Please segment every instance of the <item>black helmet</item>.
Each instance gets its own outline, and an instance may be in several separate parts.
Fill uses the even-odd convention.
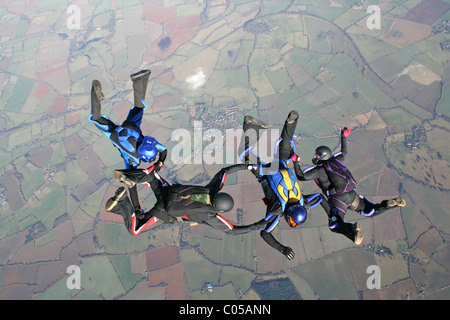
[[[330,159],[331,157],[331,150],[329,147],[325,146],[320,146],[316,148],[315,153],[315,154],[312,160],[313,164],[316,164],[320,162],[320,161],[324,161]]]
[[[234,200],[233,199],[229,194],[221,192],[219,192],[214,196],[212,205],[220,212],[225,212],[229,211],[233,208],[234,204]]]

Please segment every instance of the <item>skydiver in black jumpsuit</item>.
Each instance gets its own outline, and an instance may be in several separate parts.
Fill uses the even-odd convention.
[[[295,170],[298,177],[301,181],[314,180],[328,200],[333,212],[329,217],[329,227],[331,231],[343,234],[358,245],[362,242],[363,238],[360,232],[360,226],[358,222],[353,225],[344,221],[343,217],[348,209],[359,213],[364,216],[373,217],[395,207],[405,207],[406,201],[401,198],[397,198],[389,200],[384,200],[379,203],[375,204],[369,201],[364,197],[356,193],[356,181],[352,176],[350,172],[342,163],[347,155],[347,138],[350,133],[348,128],[341,129],[341,151],[333,155],[329,147],[323,146],[316,148],[314,157],[312,161],[315,166],[303,170]]]
[[[144,170],[138,169],[116,170],[115,175],[116,180],[131,186],[138,184],[143,184],[152,188],[156,197],[157,201],[151,210],[139,213],[134,211],[126,194],[119,187],[115,196],[108,200],[111,212],[122,215],[128,230],[134,235],[139,234],[158,220],[170,223],[186,221],[206,224],[223,232],[234,235],[243,234],[255,230],[260,230],[266,223],[261,221],[247,226],[235,226],[218,213],[230,211],[234,204],[232,197],[226,193],[220,192],[228,175],[239,170],[247,170],[247,165],[239,164],[224,168],[218,172],[206,186],[185,185],[177,184],[170,185],[153,170],[153,166]],[[211,204],[195,200],[198,195],[206,196]]]

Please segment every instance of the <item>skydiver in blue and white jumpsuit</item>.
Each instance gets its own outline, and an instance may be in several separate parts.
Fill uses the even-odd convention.
[[[91,113],[89,117],[89,121],[93,122],[100,130],[106,136],[110,139],[114,146],[118,148],[125,163],[125,169],[132,169],[138,167],[141,162],[150,162],[154,161],[159,152],[158,169],[162,166],[167,156],[167,148],[161,144],[154,138],[150,136],[144,136],[140,128],[144,109],[146,109],[145,98],[150,70],[142,70],[130,76],[133,83],[134,99],[134,105],[131,109],[125,121],[120,125],[115,124],[106,116],[101,114],[101,101],[105,99],[101,89],[101,83],[97,80],[93,80],[91,92]],[[129,189],[131,198],[135,209],[140,209],[136,186]]]
[[[295,255],[293,249],[283,245],[275,239],[271,233],[278,224],[282,216],[284,216],[289,226],[293,228],[303,223],[307,217],[307,208],[312,208],[320,203],[327,213],[331,208],[320,193],[309,195],[303,195],[301,191],[300,184],[295,174],[287,165],[289,161],[293,160],[294,165],[294,169],[299,169],[298,157],[295,153],[295,146],[292,139],[299,115],[296,111],[291,111],[286,120],[280,138],[276,141],[275,158],[272,163],[267,164],[261,163],[258,155],[256,153],[258,164],[249,164],[248,169],[251,170],[261,184],[264,192],[265,197],[264,201],[267,206],[265,220],[267,224],[260,234],[263,239],[271,246],[284,255],[291,261]],[[248,163],[252,150],[259,138],[258,134],[259,130],[267,128],[266,124],[247,115],[244,119],[244,123],[243,127],[244,134],[239,151],[242,160]]]

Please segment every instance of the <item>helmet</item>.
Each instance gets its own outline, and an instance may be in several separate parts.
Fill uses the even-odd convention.
[[[140,160],[144,162],[149,162],[153,160],[156,156],[158,152],[157,148],[156,147],[156,139],[153,139],[155,138],[149,136],[145,136],[141,144],[138,148],[138,155]]]
[[[316,148],[315,153],[315,154],[312,160],[313,164],[316,164],[320,162],[320,161],[324,161],[330,159],[331,157],[331,153],[332,153],[330,148],[326,146],[320,146]]]
[[[219,192],[214,196],[212,205],[220,212],[225,212],[229,211],[233,208],[234,204],[234,200],[233,199],[229,194],[221,192]]]
[[[305,222],[307,217],[307,212],[305,208],[299,204],[295,204],[290,206],[285,210],[285,217],[290,227],[295,227]]]

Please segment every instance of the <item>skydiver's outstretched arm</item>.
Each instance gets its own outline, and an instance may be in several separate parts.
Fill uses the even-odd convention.
[[[345,127],[341,130],[341,151],[337,154],[335,156],[338,160],[343,161],[344,161],[347,154],[347,138],[350,133],[350,129],[349,129]]]
[[[303,171],[300,166],[300,164],[298,160],[301,158],[297,157],[293,162],[294,167],[294,171],[298,180],[301,181],[305,181],[314,180],[320,177],[319,171],[320,169],[314,166],[306,169]]]
[[[291,260],[293,259],[295,255],[293,250],[289,247],[283,245],[278,241],[275,238],[271,233],[277,225],[279,221],[280,217],[278,216],[273,216],[268,219],[267,220],[267,224],[265,229],[260,232],[260,235],[266,243],[270,245],[273,248],[280,252],[287,257],[287,259]]]

